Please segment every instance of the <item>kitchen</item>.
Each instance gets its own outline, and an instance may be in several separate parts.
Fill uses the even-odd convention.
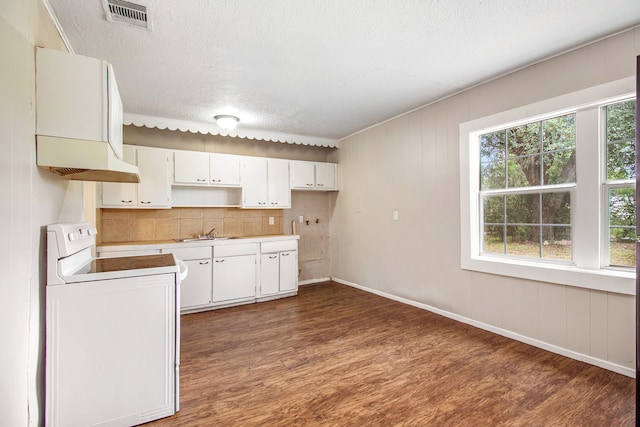
[[[340,166],[340,194],[350,194],[329,209],[324,203],[331,195],[320,196],[319,212],[329,220],[318,223],[331,231],[330,257],[317,263],[327,265],[310,272],[310,277],[333,277],[384,294],[417,302],[563,348],[603,361],[611,367],[620,366],[627,375],[633,368],[633,296],[604,292],[587,292],[592,310],[581,318],[585,324],[608,325],[602,328],[572,330],[573,323],[558,319],[566,316],[566,308],[553,305],[566,289],[539,282],[475,273],[460,269],[459,220],[459,204],[458,123],[588,87],[633,76],[635,71],[629,58],[638,55],[638,28],[634,28],[488,83],[348,138],[327,160],[313,154],[309,160],[337,162]],[[3,211],[5,238],[3,246],[3,271],[8,272],[2,311],[7,351],[3,352],[3,413],[8,425],[36,425],[41,421],[43,371],[43,303],[44,245],[42,226],[61,221],[81,221],[95,215],[95,190],[90,186],[53,178],[50,172],[35,167],[34,45],[62,50],[66,49],[44,6],[37,1],[15,2],[2,9],[2,67],[10,78],[2,78],[3,108],[3,144],[9,148],[3,159],[2,179],[6,202]],[[585,295],[576,287],[566,291],[584,303]],[[286,145],[264,143],[265,150],[285,150]],[[494,104],[486,105],[479,98],[496,93]],[[413,188],[423,199],[396,190],[400,188]],[[559,73],[565,76],[554,85],[544,86],[537,83],[553,81]],[[316,205],[315,195],[301,197],[303,203]],[[413,140],[435,141],[432,145],[414,146]],[[427,242],[443,242],[436,252]],[[558,333],[551,334],[546,319],[554,319],[551,325]],[[581,73],[578,80],[562,69]],[[505,95],[515,92],[521,97],[516,101]],[[512,295],[513,301],[507,305],[502,295]],[[393,222],[392,211],[398,210],[399,221]],[[292,220],[298,216],[293,199]],[[432,200],[438,200],[439,209],[433,209]],[[383,243],[385,251],[373,250]],[[393,138],[393,148],[384,143]],[[418,242],[412,239],[417,235],[423,236]],[[593,65],[584,70],[583,63]],[[384,268],[390,262],[395,268]]]

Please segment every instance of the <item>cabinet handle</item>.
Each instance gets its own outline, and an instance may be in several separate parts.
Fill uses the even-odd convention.
[[[215,262],[217,263],[221,263],[225,261],[224,259],[216,259]]]
[[[199,182],[206,182],[206,179],[201,179],[197,178],[196,181]]]
[[[277,255],[272,255],[274,256],[269,256],[269,259],[276,259],[277,257]]]
[[[289,253],[281,253],[281,256],[288,256],[291,254]]]
[[[132,203],[132,200],[121,200],[122,203]]]
[[[214,182],[218,183],[216,182],[221,182],[221,179],[213,179],[210,181]]]
[[[152,202],[150,201],[140,201],[141,204],[149,204]]]
[[[200,265],[205,265],[209,264],[209,261],[204,261],[206,262],[199,262]]]
[[[314,184],[307,183],[306,186],[312,187],[313,185]]]
[[[271,202],[271,205],[278,205],[278,202]]]
[[[325,185],[321,183],[317,183],[319,184],[315,184],[319,187],[321,187]]]
[[[265,205],[268,203],[264,202],[258,202],[258,205]]]

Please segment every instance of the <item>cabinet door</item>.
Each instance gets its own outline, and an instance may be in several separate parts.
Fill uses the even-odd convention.
[[[210,304],[212,295],[212,264],[211,259],[202,259],[198,260],[191,260],[185,261],[188,267],[188,276],[180,283],[180,307],[181,309]]]
[[[174,183],[179,184],[189,184],[206,185],[209,180],[209,153],[198,152],[180,151],[178,150],[174,152]]]
[[[234,256],[214,258],[213,273],[213,302],[217,302],[238,299],[255,297],[256,291],[256,255],[243,255],[239,256]]]
[[[279,257],[278,253],[266,253],[261,255],[261,278],[260,295],[262,296],[276,294],[279,290]]]
[[[263,208],[268,207],[268,192],[267,169],[267,160],[263,158],[247,157],[243,160],[242,171],[243,207],[258,207]]]
[[[336,176],[336,165],[331,163],[315,163],[315,184],[318,189],[331,190],[337,189]]]
[[[102,188],[101,201],[102,206],[107,207],[135,207],[137,204],[137,190],[138,184],[130,183],[121,183],[105,182],[101,184]],[[123,150],[123,160],[129,164],[136,165],[136,151],[134,147],[126,145]]]
[[[234,186],[240,186],[240,158],[234,155],[214,154],[210,154],[209,162],[209,170],[210,178],[209,182],[211,185]]]
[[[291,206],[291,194],[289,168],[289,161],[280,159],[268,159],[268,200],[269,202],[268,207],[279,208],[287,208]]]
[[[314,188],[315,184],[315,172],[314,163],[298,161],[293,161],[295,162],[291,162],[292,167],[293,181],[292,187],[294,188],[303,189]]]
[[[137,148],[137,164],[139,168],[141,180],[138,186],[138,206],[143,207],[171,207],[171,194],[169,178],[169,152],[164,150],[144,149]]]
[[[298,272],[297,251],[289,251],[285,252],[280,252],[279,256],[280,278],[279,290],[282,292],[287,291],[292,291],[297,289],[298,285],[297,276],[298,278]]]

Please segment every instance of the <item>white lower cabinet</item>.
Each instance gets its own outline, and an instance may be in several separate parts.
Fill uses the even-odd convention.
[[[259,299],[269,299],[277,295],[296,293],[298,286],[298,263],[297,240],[290,240],[292,241],[265,242],[261,244],[261,270]]]
[[[212,299],[214,303],[234,300],[251,299],[255,299],[256,294],[257,274],[256,262],[258,254],[259,248],[257,243],[252,243],[248,244],[228,245],[214,247],[213,270],[213,297]]]
[[[212,301],[212,248],[209,246],[205,247],[180,248],[170,249],[163,249],[162,253],[173,253],[179,259],[185,262],[188,268],[188,273],[186,278],[180,283],[180,306],[181,310],[186,310],[209,305]]]
[[[226,240],[221,244],[187,246],[175,245],[171,247],[135,249],[135,244],[128,250],[121,249],[111,250],[107,247],[98,247],[99,257],[128,256],[143,255],[157,253],[173,253],[178,260],[184,261],[188,268],[188,274],[180,283],[180,308],[182,313],[189,313],[297,295],[298,286],[298,239],[245,242],[238,240]]]

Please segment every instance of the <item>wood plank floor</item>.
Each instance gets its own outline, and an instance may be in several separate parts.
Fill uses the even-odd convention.
[[[409,306],[342,285],[330,282],[302,287],[298,296],[275,301],[182,316],[181,411],[174,416],[148,423],[148,427],[177,426],[586,426],[633,426],[635,418],[635,379],[554,354]]]

